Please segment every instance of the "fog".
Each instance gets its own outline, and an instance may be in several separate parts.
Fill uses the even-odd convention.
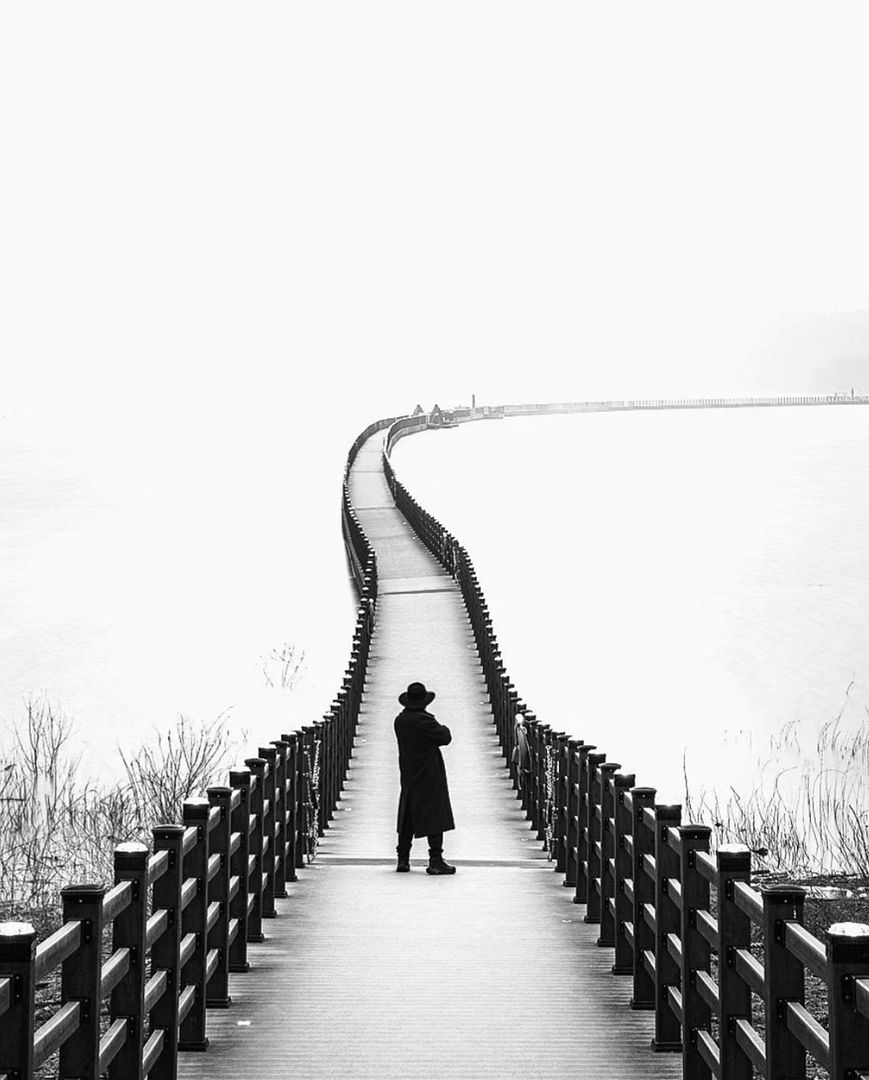
[[[249,700],[258,651],[290,639],[307,648],[313,674],[303,708],[327,703],[343,662],[351,610],[336,514],[341,468],[348,443],[369,420],[433,403],[696,394],[867,390],[869,181],[862,116],[869,80],[863,54],[867,15],[856,3],[809,11],[782,5],[619,4],[326,4],[6,5],[0,15],[0,126],[5,162],[0,179],[0,414],[3,455],[2,717],[7,722],[30,691],[52,692],[76,717],[126,715],[125,728],[182,711],[210,714]]]

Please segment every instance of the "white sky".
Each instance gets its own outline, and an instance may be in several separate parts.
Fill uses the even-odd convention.
[[[288,639],[307,649],[314,670],[304,708],[321,709],[340,680],[352,618],[336,512],[341,470],[349,441],[372,419],[435,403],[640,396],[869,389],[869,160],[865,5],[482,2],[178,3],[35,3],[0,4],[0,610],[0,722],[14,715],[25,693],[43,687],[80,721],[130,730],[180,711],[209,716],[231,703],[244,723],[265,707],[244,697],[258,653]]]
[[[864,4],[763,4],[402,3],[5,4],[0,15],[0,331],[3,413],[8,417],[98,416],[125,431],[134,417],[193,423],[194,408],[256,428],[262,409],[279,416],[315,395],[343,395],[360,419],[434,400],[571,397],[735,390],[761,384],[800,391],[780,355],[768,356],[782,314],[834,319],[869,308],[869,145],[865,137],[867,12]]]

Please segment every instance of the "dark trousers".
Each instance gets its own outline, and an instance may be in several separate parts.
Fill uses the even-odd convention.
[[[401,828],[398,834],[397,852],[399,856],[409,857],[414,835],[413,824],[409,813],[405,813]],[[443,831],[427,835],[430,858],[439,857],[443,855]]]

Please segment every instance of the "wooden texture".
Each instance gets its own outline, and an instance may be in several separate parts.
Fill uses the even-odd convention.
[[[208,1013],[209,1053],[181,1055],[180,1077],[308,1080],[413,1078],[526,1078],[539,1075],[600,1080],[680,1076],[680,1057],[651,1052],[652,1017],[629,1010],[630,980],[611,976],[612,952],[597,947],[598,927],[587,926],[522,813],[499,750],[467,617],[459,592],[398,514],[378,466],[382,432],[361,449],[350,480],[360,520],[377,551],[380,587],[376,627],[353,760],[342,798],[316,859],[276,903],[278,918],[267,925],[265,943],[250,946],[251,972],[231,978],[232,1008]],[[438,694],[430,710],[453,731],[453,743],[443,750],[458,829],[445,836],[445,857],[459,867],[454,877],[427,877],[425,841],[415,841],[410,874],[395,874],[395,825],[398,791],[397,756],[392,721],[399,709],[397,695],[413,680],[421,680]]]

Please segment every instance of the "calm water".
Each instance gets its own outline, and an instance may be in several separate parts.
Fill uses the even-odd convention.
[[[395,451],[399,474],[421,501],[465,542],[482,580],[509,670],[520,692],[541,718],[598,746],[637,775],[637,782],[658,786],[660,801],[681,801],[683,753],[692,782],[718,788],[752,786],[762,764],[774,757],[773,770],[798,763],[801,753],[779,754],[770,748],[784,725],[792,720],[800,749],[812,748],[822,725],[841,712],[843,728],[854,731],[866,718],[869,701],[869,502],[869,407],[603,414],[483,422],[404,440]]]
[[[91,775],[120,770],[117,746],[128,752],[157,730],[167,730],[179,714],[210,721],[223,713],[245,750],[321,715],[337,690],[350,647],[354,615],[338,516],[343,457],[360,423],[356,417],[321,439],[315,429],[263,417],[257,428],[209,430],[200,420],[193,429],[98,433],[92,439],[65,434],[56,439],[4,426],[0,437],[0,731],[20,720],[27,697],[44,695],[76,725],[75,743]],[[302,680],[292,694],[268,685],[262,659],[289,641],[307,653]],[[266,661],[273,683],[278,670]]]
[[[752,780],[784,723],[796,720],[801,747],[811,746],[821,725],[840,712],[852,730],[865,719],[869,693],[869,496],[869,408],[600,414],[480,423],[402,441],[396,451],[397,468],[416,494],[465,541],[479,570],[510,671],[524,697],[543,719],[597,744],[669,799],[681,800],[683,749],[693,781],[718,786]],[[339,429],[318,439],[319,454],[307,453],[311,432],[267,422],[237,438],[200,429],[189,445],[179,438],[45,441],[4,428],[0,450],[0,725],[19,719],[27,695],[45,694],[72,719],[90,772],[116,771],[118,744],[128,750],[179,714],[208,719],[225,712],[247,747],[321,714],[340,681],[352,628],[353,610],[337,514],[341,465],[360,418],[348,416]],[[307,651],[305,677],[292,694],[266,685],[261,658],[286,641]]]

